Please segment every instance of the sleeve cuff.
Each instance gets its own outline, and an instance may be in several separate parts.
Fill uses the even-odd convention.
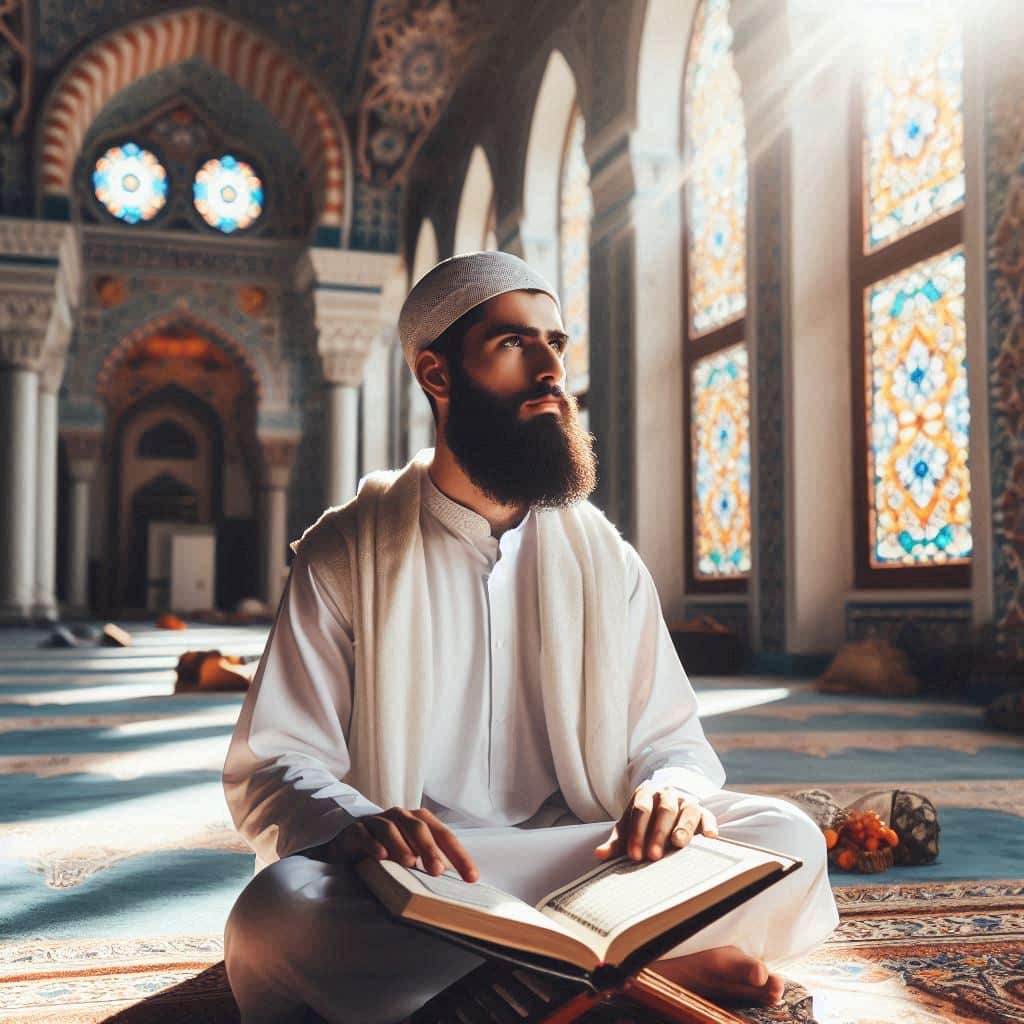
[[[721,787],[701,773],[694,770],[678,766],[667,766],[656,769],[649,777],[649,781],[658,786],[670,786],[699,801],[706,798],[719,791]]]

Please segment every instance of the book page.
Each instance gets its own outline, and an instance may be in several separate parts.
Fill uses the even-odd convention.
[[[580,940],[567,933],[559,922],[544,916],[534,907],[514,896],[481,882],[469,883],[450,871],[436,877],[416,868],[409,869],[390,861],[376,861],[359,872],[371,885],[374,871],[381,871],[390,877],[409,893],[418,894],[432,901],[439,901],[451,909],[450,914],[406,911],[405,915],[443,927],[447,921],[455,923],[463,919],[450,915],[459,911],[467,912],[478,918],[483,917],[490,919],[495,923],[482,929],[466,930],[468,934],[494,941],[502,941],[509,931],[501,922],[518,923],[560,937],[559,949],[563,951],[566,939],[574,945]]]
[[[645,918],[663,906],[697,894],[731,871],[746,858],[740,853],[711,849],[695,840],[686,849],[674,852],[656,862],[635,862],[625,858],[617,858],[552,895],[539,908],[545,915],[559,922],[569,921],[590,933],[607,938],[633,921]]]

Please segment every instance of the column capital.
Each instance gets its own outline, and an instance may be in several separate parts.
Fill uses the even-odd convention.
[[[67,458],[70,476],[77,481],[90,481],[94,476],[102,450],[102,434],[98,431],[75,429],[60,430],[60,438],[64,445]]]
[[[287,435],[260,435],[258,439],[263,465],[262,486],[267,489],[282,489],[288,487],[299,439],[296,435]]]
[[[55,297],[52,290],[32,292],[16,286],[12,287],[6,282],[0,282],[0,366],[4,366],[38,370],[53,310]]]
[[[372,349],[373,342],[369,342],[363,347],[353,347],[344,350],[338,349],[320,353],[322,375],[328,385],[358,388],[361,384],[365,367]]]
[[[324,376],[329,382],[356,387],[360,385],[365,365],[373,346],[380,338],[382,326],[381,294],[354,293],[317,288],[314,294],[318,334],[317,351],[320,356]]]

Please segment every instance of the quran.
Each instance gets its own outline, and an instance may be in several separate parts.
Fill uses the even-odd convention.
[[[603,863],[544,897],[534,906],[482,882],[467,883],[451,871],[436,876],[386,860],[365,859],[357,867],[358,874],[393,916],[490,955],[536,966],[593,983],[604,973],[632,972],[654,960],[685,939],[801,866],[800,861],[782,854],[730,840],[697,835],[686,848],[670,852],[657,861],[635,862],[623,856]]]

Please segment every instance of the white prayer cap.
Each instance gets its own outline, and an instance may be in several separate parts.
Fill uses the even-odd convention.
[[[558,297],[550,284],[516,255],[499,251],[483,251],[451,257],[438,263],[417,282],[403,304],[399,317],[399,334],[406,362],[413,369],[417,355],[430,345],[459,318],[481,303],[507,292],[521,290],[536,290],[548,294],[559,307]]]

